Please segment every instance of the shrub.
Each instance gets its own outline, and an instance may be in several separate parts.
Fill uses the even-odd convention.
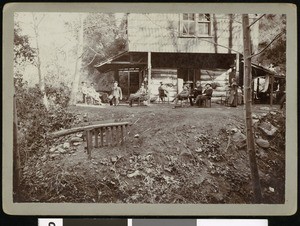
[[[47,110],[43,103],[43,96],[38,86],[32,87],[28,87],[26,83],[23,80],[21,75],[17,75],[15,78],[15,90],[18,124],[18,145],[20,150],[20,154],[23,155],[29,151],[33,154],[38,154],[40,149],[46,145],[46,133],[54,131],[64,128],[67,128],[71,126],[74,120],[73,114],[69,113],[67,110],[69,99],[69,88],[62,84],[58,87],[46,86],[45,89],[51,107]]]

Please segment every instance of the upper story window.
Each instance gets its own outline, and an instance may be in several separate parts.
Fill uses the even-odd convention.
[[[211,28],[210,30],[211,25],[210,14],[205,14],[187,13],[183,13],[182,15],[181,13],[180,24],[180,35],[184,37],[193,37],[210,36],[211,34]]]

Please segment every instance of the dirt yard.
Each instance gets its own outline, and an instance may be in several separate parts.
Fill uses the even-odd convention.
[[[130,121],[132,124],[125,145],[118,147],[111,147],[93,148],[92,153],[92,160],[87,159],[86,144],[79,133],[52,141],[46,151],[24,168],[24,175],[20,201],[55,202],[139,203],[253,203],[253,198],[248,155],[245,144],[244,110],[242,105],[235,108],[227,107],[213,103],[211,108],[198,108],[186,106],[182,108],[172,109],[172,104],[153,104],[149,106],[132,106],[124,105],[115,107],[110,105],[96,107],[92,106],[75,106],[70,110],[77,114],[77,126],[105,122]],[[255,105],[253,111],[258,166],[264,203],[284,203],[285,197],[285,119],[280,109],[276,106],[271,109],[267,106]],[[72,139],[77,141],[70,145]]]

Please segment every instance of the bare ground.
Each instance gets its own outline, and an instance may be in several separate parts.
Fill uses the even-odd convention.
[[[131,121],[132,125],[125,144],[119,147],[108,147],[94,148],[92,152],[92,160],[87,158],[85,141],[78,145],[64,148],[65,152],[54,156],[50,150],[69,141],[73,135],[49,142],[48,146],[23,169],[24,174],[18,201],[23,202],[63,202],[136,203],[253,203],[253,197],[248,155],[244,143],[234,137],[234,133],[245,134],[243,105],[233,108],[212,104],[212,108],[201,108],[187,107],[172,109],[172,105],[166,104],[154,104],[150,106],[107,106],[101,107],[77,106],[69,109],[78,115],[78,125],[82,125],[112,121]],[[256,105],[252,108],[255,115],[255,137],[269,141],[269,147],[263,148],[256,145],[257,157],[263,197],[263,203],[284,203],[285,195],[285,119],[282,113],[276,106],[269,110],[265,106]],[[257,127],[263,122],[270,122],[277,128],[277,132],[272,136],[268,136]]]

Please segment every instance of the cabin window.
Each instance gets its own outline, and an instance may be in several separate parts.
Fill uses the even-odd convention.
[[[187,37],[193,37],[210,36],[210,27],[211,25],[210,14],[203,14],[187,13],[183,13],[182,15],[181,13],[180,30],[180,36]]]

